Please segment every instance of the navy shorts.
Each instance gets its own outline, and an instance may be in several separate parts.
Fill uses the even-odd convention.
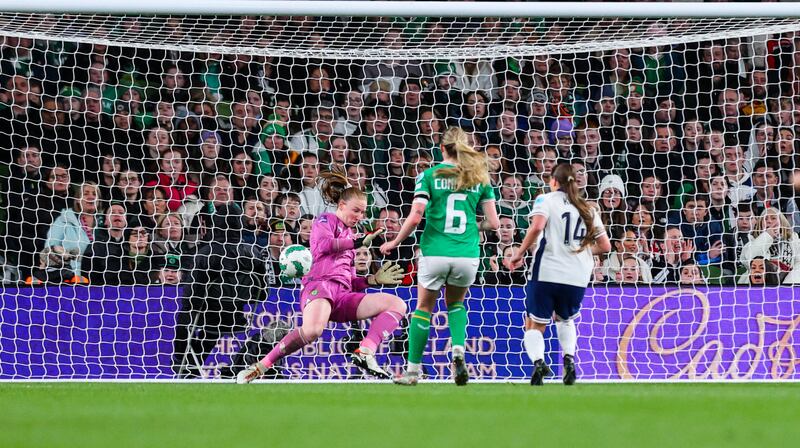
[[[533,321],[542,324],[550,323],[554,312],[560,320],[567,320],[576,317],[579,313],[581,303],[584,297],[586,287],[581,287],[533,280],[528,282],[525,289],[526,293],[526,312]]]

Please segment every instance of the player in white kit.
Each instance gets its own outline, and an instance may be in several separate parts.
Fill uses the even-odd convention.
[[[575,176],[571,164],[560,164],[554,168],[550,183],[551,192],[537,197],[530,215],[533,221],[520,248],[513,257],[505,261],[507,267],[513,270],[520,266],[528,249],[535,246],[534,260],[528,274],[528,282],[526,288],[526,329],[524,340],[527,353],[534,364],[534,369],[531,380],[531,385],[542,385],[544,377],[553,374],[544,361],[544,332],[547,324],[555,317],[559,342],[564,352],[564,385],[574,384],[576,377],[574,358],[577,337],[574,320],[578,315],[585,290],[590,280],[594,264],[593,256],[610,251],[611,245],[598,211],[583,198],[575,181]]]

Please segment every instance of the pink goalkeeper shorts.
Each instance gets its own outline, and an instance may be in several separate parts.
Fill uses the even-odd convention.
[[[331,314],[329,320],[333,322],[348,322],[357,320],[357,310],[366,293],[362,292],[353,292],[348,287],[337,282],[325,281],[318,281],[316,282],[311,282],[304,286],[301,292],[301,310],[304,310],[307,304],[312,301],[318,299],[326,299],[331,305]]]

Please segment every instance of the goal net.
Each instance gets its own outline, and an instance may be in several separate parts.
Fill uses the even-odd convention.
[[[392,239],[410,212],[416,175],[443,160],[440,138],[446,127],[464,128],[475,148],[487,154],[501,229],[481,234],[479,273],[468,295],[467,361],[472,379],[525,380],[532,369],[523,346],[526,272],[502,265],[524,238],[535,197],[549,191],[550,172],[557,163],[571,163],[584,196],[598,207],[614,248],[598,259],[578,320],[578,378],[595,380],[746,379],[796,379],[800,301],[792,285],[800,281],[800,214],[797,202],[797,136],[800,112],[800,18],[517,18],[131,15],[0,13],[0,144],[2,289],[0,293],[0,379],[130,379],[227,378],[268,351],[301,320],[298,282],[282,277],[277,257],[288,244],[308,245],[311,222],[332,207],[323,201],[317,182],[321,171],[339,167],[368,197],[367,219],[358,226],[359,233],[383,228]],[[370,324],[332,323],[319,340],[283,360],[267,377],[290,379],[362,379],[348,358]],[[419,232],[386,257],[374,247],[356,251],[355,272],[367,276],[388,260],[398,261],[407,273],[402,287],[386,289],[415,306]],[[428,378],[450,378],[447,312],[442,298],[432,318],[432,334],[423,363]],[[407,335],[405,322],[379,349],[379,362],[398,373],[406,361]],[[547,359],[559,375],[560,358],[555,329],[547,329]]]

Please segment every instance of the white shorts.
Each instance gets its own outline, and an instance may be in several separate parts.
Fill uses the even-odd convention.
[[[444,285],[450,285],[460,287],[469,287],[473,285],[479,268],[479,258],[463,258],[436,256],[420,256],[419,260],[418,283],[425,289],[438,291]]]

